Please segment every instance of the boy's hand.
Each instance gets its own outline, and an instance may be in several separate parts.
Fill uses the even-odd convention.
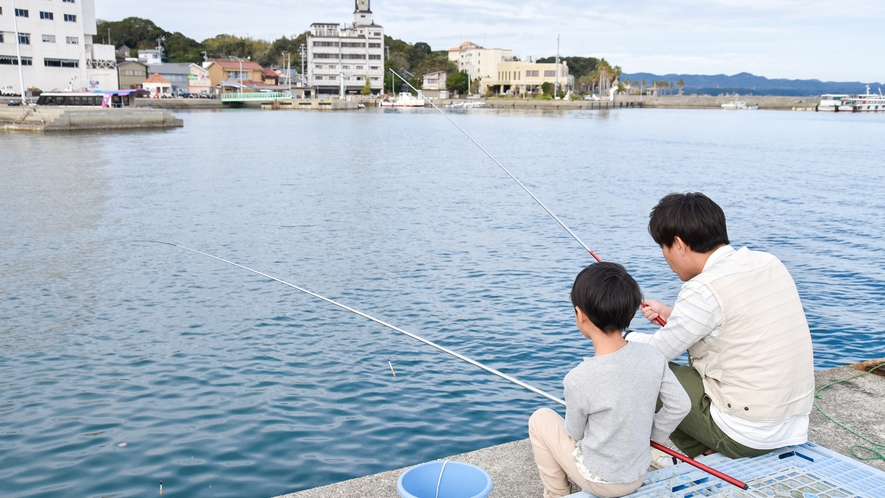
[[[669,320],[672,308],[665,305],[659,301],[655,300],[642,300],[641,310],[645,318],[654,323],[659,316],[665,321]]]

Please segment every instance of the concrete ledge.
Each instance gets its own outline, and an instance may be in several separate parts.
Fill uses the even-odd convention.
[[[832,417],[861,434],[880,443],[885,442],[885,377],[876,375],[866,375],[825,389],[817,401],[821,408]],[[481,467],[491,475],[494,484],[490,498],[537,498],[543,495],[543,491],[529,441],[525,439],[450,457],[451,460],[466,462]],[[276,498],[367,497],[398,498],[396,487],[397,478],[408,468],[403,468],[285,495]],[[810,419],[809,440],[851,458],[850,447],[865,442],[835,424],[813,409]],[[831,382],[864,373],[849,366],[816,372],[816,390]],[[885,460],[862,462],[885,472]]]
[[[106,129],[170,128],[183,126],[183,120],[174,117],[169,110],[128,108],[56,107],[20,108],[13,107],[6,109],[0,109],[0,128],[9,131],[68,131]]]

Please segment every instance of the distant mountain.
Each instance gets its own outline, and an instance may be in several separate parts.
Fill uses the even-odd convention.
[[[703,75],[675,74],[657,75],[649,73],[621,74],[621,82],[626,79],[644,81],[649,86],[656,81],[664,81],[677,83],[681,78],[685,85],[683,90],[684,94],[714,95],[736,93],[743,95],[814,96],[826,93],[838,93],[855,94],[864,92],[868,83],[874,93],[882,86],[885,92],[885,84],[880,83],[846,82],[824,82],[817,80],[770,79],[748,73],[741,73],[730,76],[722,74],[718,75]]]

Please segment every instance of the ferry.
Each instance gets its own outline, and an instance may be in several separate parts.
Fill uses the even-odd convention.
[[[853,105],[853,111],[858,112],[870,112],[885,111],[885,96],[880,88],[878,94],[871,93],[869,85],[866,85],[866,94],[862,94],[850,99],[851,105]]]
[[[818,111],[823,112],[853,112],[854,108],[850,103],[851,96],[846,94],[825,94],[821,96],[821,100],[817,108]]]
[[[118,108],[135,106],[135,101],[136,93],[143,90],[133,89],[127,89],[125,90],[112,90],[108,91],[91,93],[87,92],[50,92],[42,93],[38,98],[36,104],[40,106],[87,107]]]

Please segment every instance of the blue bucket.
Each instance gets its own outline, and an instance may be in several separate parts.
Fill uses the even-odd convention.
[[[397,483],[397,491],[402,498],[486,498],[492,490],[492,480],[488,473],[478,467],[466,463],[450,461],[435,461],[418,465],[409,469],[400,476]]]

